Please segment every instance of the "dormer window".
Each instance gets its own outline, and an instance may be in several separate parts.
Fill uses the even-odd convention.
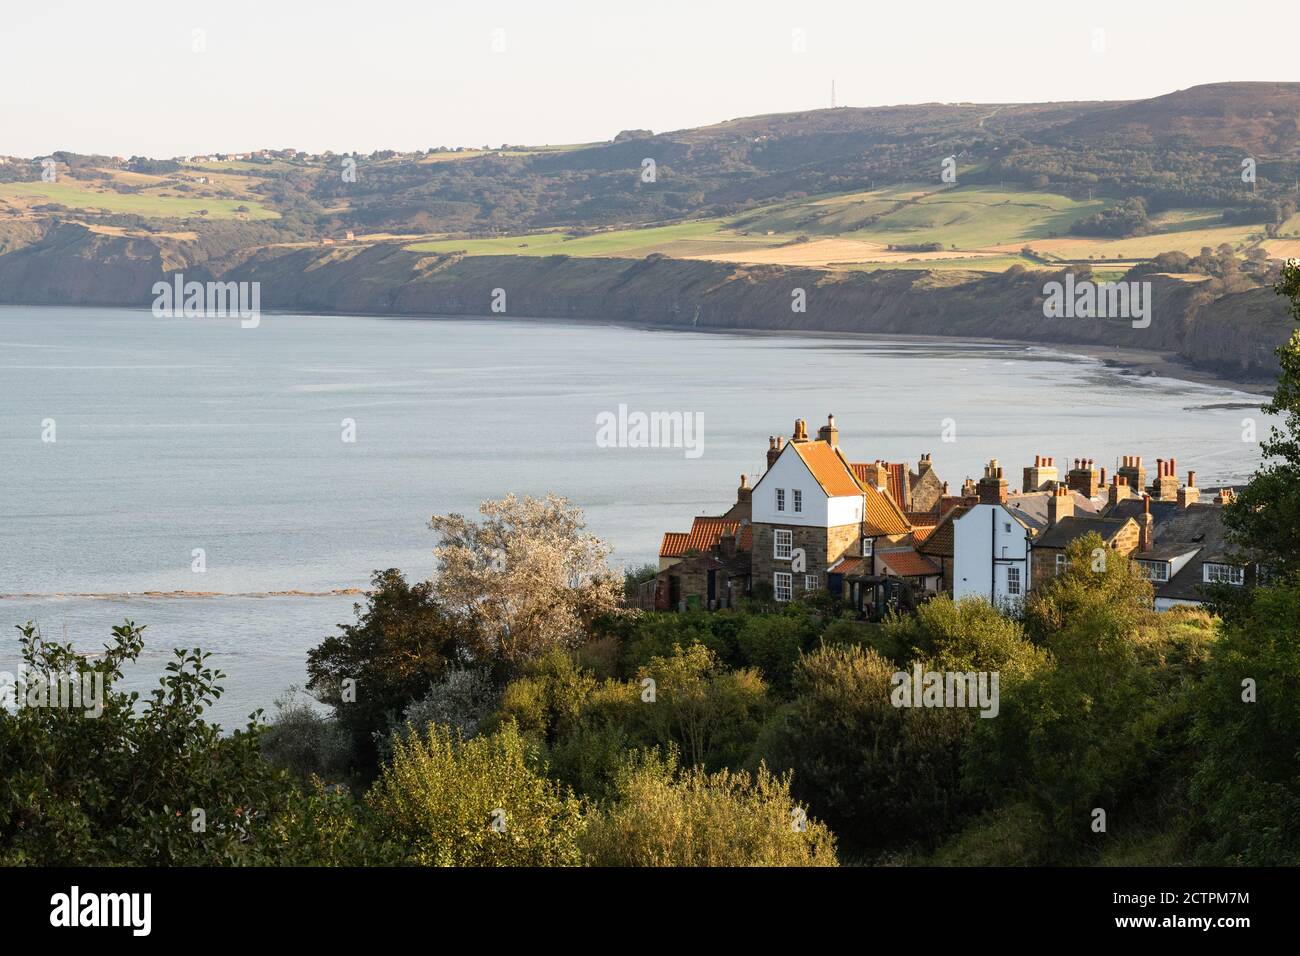
[[[1221,563],[1208,563],[1203,564],[1203,579],[1205,583],[1224,583],[1239,586],[1244,584],[1244,568]]]
[[[1138,563],[1139,569],[1146,579],[1157,582],[1167,582],[1169,579],[1169,562],[1161,561],[1139,560]]]
[[[785,489],[781,488],[775,489],[776,499],[776,509],[779,513],[785,511],[785,504],[786,500],[785,493]]]

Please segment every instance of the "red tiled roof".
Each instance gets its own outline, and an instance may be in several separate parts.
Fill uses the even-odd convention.
[[[924,556],[913,550],[901,550],[897,551],[879,551],[875,554],[877,560],[896,575],[904,577],[939,575],[941,570]]]
[[[889,476],[889,484],[888,489],[895,502],[900,505],[906,500],[905,487],[908,471],[906,463],[885,463]]]
[[[911,527],[904,514],[888,493],[883,492],[868,484],[863,484],[862,488],[865,496],[865,514],[863,524],[864,535],[873,536],[901,535],[909,532]]]
[[[924,543],[935,530],[937,526],[936,524],[912,524],[912,538],[917,544]]]
[[[863,559],[850,557],[842,560],[828,570],[830,574],[854,575],[861,574],[863,567]]]
[[[793,448],[803,461],[824,491],[832,497],[847,496],[855,496],[861,493],[859,484],[848,464],[832,446],[822,441],[810,441],[806,442],[791,442],[787,447]]]
[[[719,543],[724,536],[734,535],[740,528],[740,522],[735,520],[727,520],[717,517],[696,517],[689,533],[666,532],[660,553],[660,557],[679,557],[691,551],[708,552]]]

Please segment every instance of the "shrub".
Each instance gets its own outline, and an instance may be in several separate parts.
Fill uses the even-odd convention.
[[[697,767],[678,776],[672,755],[664,760],[654,754],[628,764],[620,775],[613,804],[591,820],[581,838],[585,864],[595,866],[836,866],[833,836],[824,824],[807,818],[805,809],[790,797],[789,777],[777,777],[761,766],[755,776],[724,770],[712,775]]]
[[[418,865],[455,866],[571,866],[579,862],[577,838],[583,824],[578,801],[530,765],[527,749],[515,726],[508,724],[495,733],[465,741],[446,728],[431,724],[426,734],[395,738],[393,762],[384,768],[366,799],[383,837],[404,848],[406,861]]]

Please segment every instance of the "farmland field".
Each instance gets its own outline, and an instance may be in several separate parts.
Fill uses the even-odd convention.
[[[228,199],[194,195],[177,195],[152,192],[124,192],[108,189],[88,181],[70,179],[58,182],[17,182],[0,184],[0,199],[22,208],[29,208],[35,205],[54,203],[76,210],[101,210],[111,213],[121,213],[160,218],[196,218],[202,210],[207,210],[207,218],[232,219],[241,216],[255,220],[279,218],[278,213],[250,199],[237,198]],[[235,210],[242,206],[248,207],[248,213],[239,213]]]

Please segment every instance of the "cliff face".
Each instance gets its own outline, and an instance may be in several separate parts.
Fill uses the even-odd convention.
[[[1151,326],[1136,330],[1128,320],[1044,318],[1044,284],[1063,275],[1020,271],[996,275],[930,273],[919,270],[831,273],[818,270],[669,259],[655,255],[643,260],[542,257],[428,255],[386,244],[264,248],[195,266],[182,246],[93,233],[81,227],[64,226],[37,242],[0,257],[0,301],[12,303],[112,305],[145,308],[152,302],[151,284],[180,268],[187,278],[261,282],[261,306],[267,310],[432,315],[483,315],[627,321],[680,327],[937,335],[1033,341],[1051,345],[1088,344],[1174,353],[1196,366],[1241,376],[1273,377],[1277,368],[1273,352],[1292,328],[1282,301],[1265,288],[1212,300],[1199,284],[1153,275]],[[493,313],[497,290],[504,292],[504,313]]]

